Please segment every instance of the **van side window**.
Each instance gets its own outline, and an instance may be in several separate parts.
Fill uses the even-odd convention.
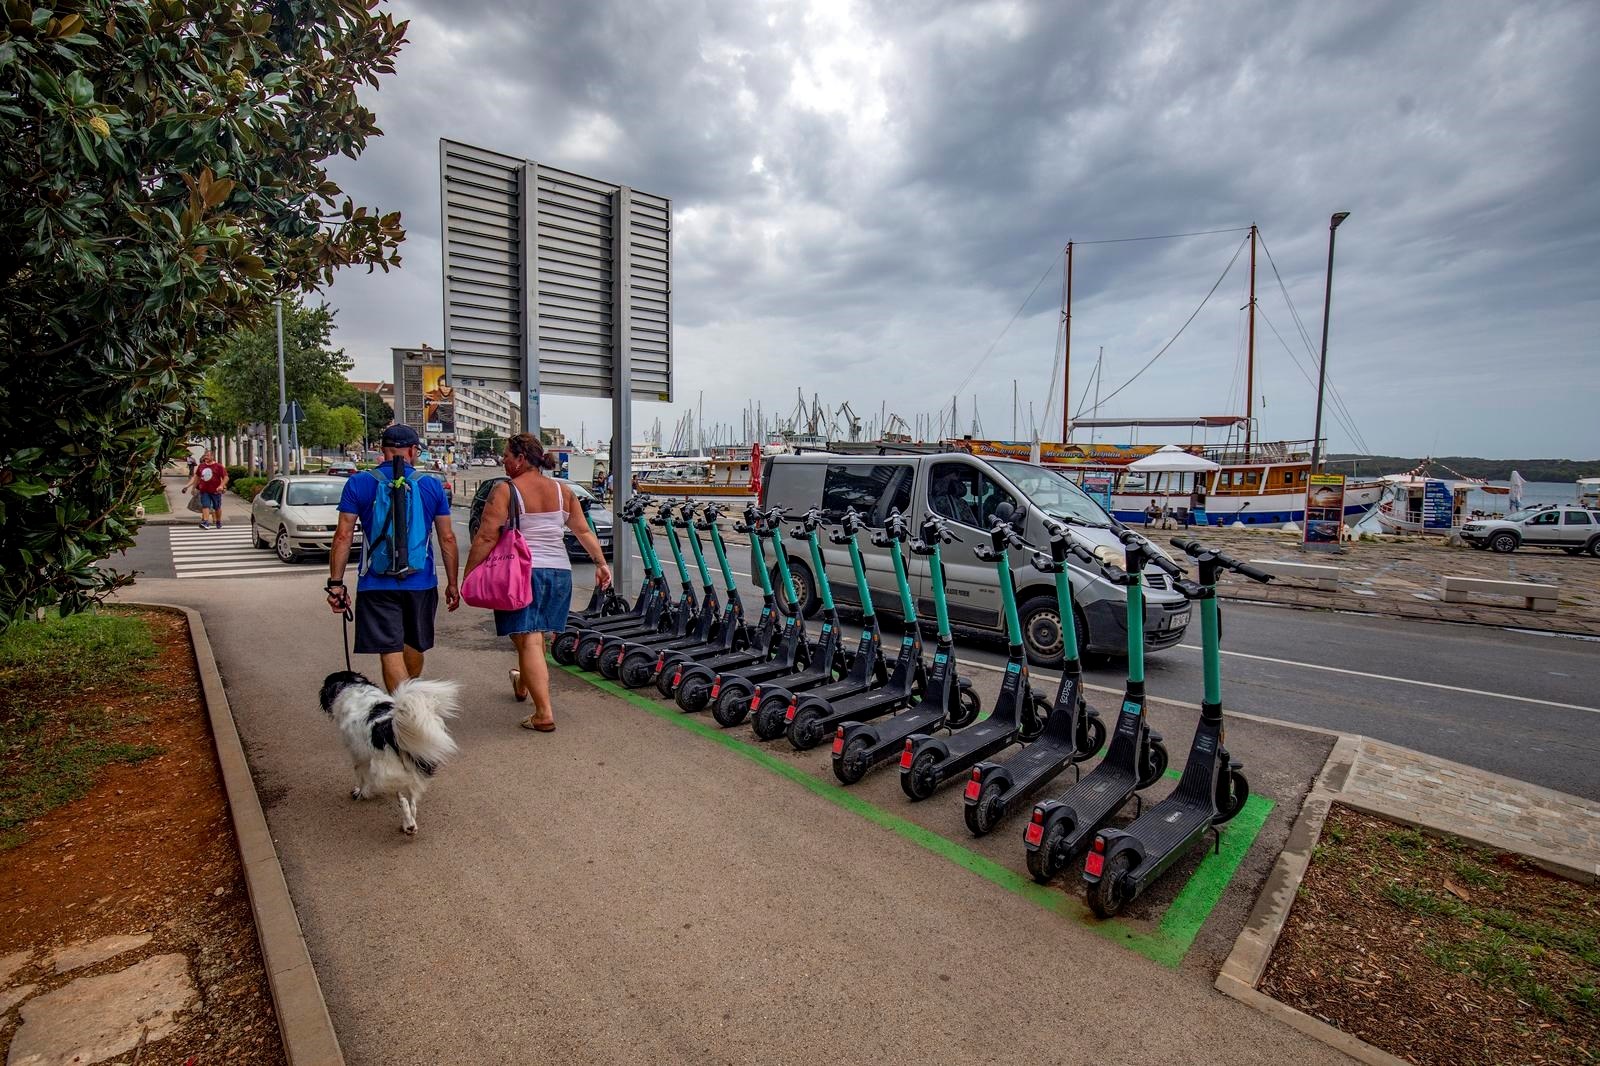
[[[852,507],[873,527],[882,527],[890,511],[897,508],[903,513],[909,514],[913,468],[910,464],[890,464],[869,465],[830,464],[826,471],[820,508],[833,522],[842,519],[846,509]]]
[[[936,514],[971,527],[987,530],[991,518],[1001,503],[1008,502],[1015,508],[1018,503],[1011,495],[977,467],[964,463],[934,463],[929,470],[929,506]]]

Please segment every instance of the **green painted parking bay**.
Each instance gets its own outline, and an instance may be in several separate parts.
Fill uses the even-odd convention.
[[[831,775],[827,747],[801,754],[782,739],[768,745],[757,741],[747,725],[724,731],[708,714],[686,715],[671,703],[656,698],[653,688],[631,691],[575,668],[561,668],[576,678],[744,758],[820,798],[949,861],[988,882],[1168,968],[1195,972],[1208,982],[1220,968],[1284,842],[1304,796],[1331,748],[1332,737],[1253,721],[1229,722],[1228,744],[1235,757],[1244,758],[1253,793],[1241,813],[1222,828],[1220,851],[1197,847],[1115,920],[1099,921],[1089,912],[1078,877],[1081,861],[1048,886],[1039,886],[1028,876],[1023,859],[1022,833],[1027,810],[1011,815],[989,836],[974,839],[964,826],[960,782],[952,782],[926,802],[909,803],[900,791],[895,764],[878,767],[856,786],[842,787]],[[1146,803],[1158,801],[1178,780],[1196,715],[1191,709],[1154,701],[1154,727],[1165,734],[1173,762],[1167,782],[1150,788]],[[1040,796],[1057,793],[1073,780],[1069,770]],[[1116,822],[1132,820],[1135,806],[1130,802]]]

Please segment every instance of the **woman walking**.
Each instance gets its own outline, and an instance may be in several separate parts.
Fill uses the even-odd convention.
[[[510,637],[518,655],[518,668],[509,672],[513,693],[519,702],[531,697],[535,712],[521,722],[522,727],[548,733],[555,728],[545,653],[545,634],[564,630],[572,595],[571,568],[563,536],[569,527],[596,565],[595,580],[598,587],[610,585],[611,575],[599,543],[588,527],[577,496],[563,482],[543,475],[557,465],[534,434],[523,433],[509,438],[502,462],[510,480],[492,489],[464,568],[467,575],[492,552],[508,519],[515,511],[518,528],[528,544],[532,562],[532,600],[525,609],[495,612],[496,634]]]

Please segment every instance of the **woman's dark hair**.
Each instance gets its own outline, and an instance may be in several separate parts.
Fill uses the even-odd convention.
[[[555,469],[557,465],[555,457],[546,453],[541,441],[532,433],[520,433],[509,438],[507,444],[508,451],[533,466],[548,470]]]

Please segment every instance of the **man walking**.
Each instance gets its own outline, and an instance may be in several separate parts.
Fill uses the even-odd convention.
[[[215,461],[213,453],[208,450],[203,453],[201,461],[194,469],[183,492],[193,491],[197,493],[201,509],[200,528],[207,529],[221,525],[220,511],[222,495],[228,485],[228,473],[225,466]]]
[[[445,596],[448,611],[455,611],[461,603],[457,581],[458,555],[447,498],[438,478],[417,476],[414,466],[421,446],[418,436],[410,426],[398,424],[385,428],[381,440],[383,463],[377,470],[358,471],[346,481],[338,508],[340,515],[329,558],[330,576],[326,588],[328,603],[335,612],[345,611],[351,603],[343,578],[358,518],[363,532],[363,561],[355,601],[355,652],[380,656],[384,685],[391,691],[405,679],[422,676],[425,652],[433,646],[438,583],[431,541],[423,540],[422,559],[408,558],[410,572],[399,576],[379,571],[395,558],[396,510],[405,507],[404,525],[422,537],[430,524],[437,538],[446,579]],[[392,459],[403,460],[404,482],[392,482]],[[379,498],[380,493],[395,493],[395,497]]]

